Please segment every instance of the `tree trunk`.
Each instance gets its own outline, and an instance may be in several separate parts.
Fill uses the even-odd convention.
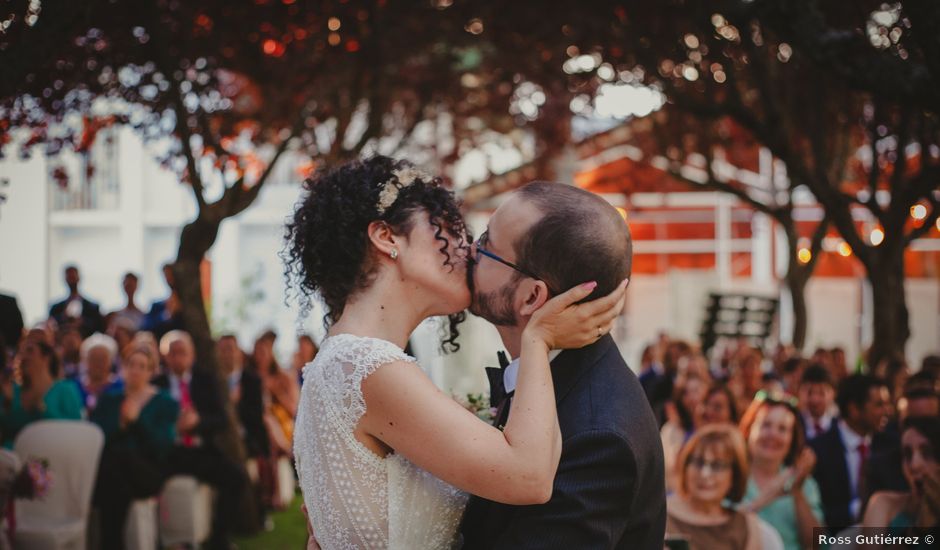
[[[881,246],[874,249],[873,259],[867,267],[867,277],[871,287],[873,303],[873,340],[866,361],[870,372],[875,369],[880,361],[894,357],[904,357],[906,343],[910,336],[909,318],[904,289],[904,265],[903,246],[899,243],[890,243],[886,241]]]
[[[221,401],[224,405],[228,422],[225,430],[216,436],[214,443],[227,456],[244,469],[246,462],[246,452],[237,428],[238,422],[234,407],[229,397],[227,381],[221,374],[215,343],[213,339],[203,298],[202,279],[200,268],[206,254],[217,238],[221,220],[201,215],[184,227],[181,234],[177,259],[173,266],[175,289],[180,302],[184,326],[193,339],[196,358],[194,368],[213,376]],[[246,487],[239,514],[234,523],[237,531],[245,533],[257,532],[260,528],[257,504],[250,487]]]
[[[793,331],[791,337],[791,343],[797,351],[802,351],[805,345],[808,322],[808,314],[805,293],[805,289],[809,279],[809,269],[795,267],[789,268],[785,277],[785,281],[790,295],[794,318]],[[798,261],[794,252],[790,259],[791,264]]]
[[[799,237],[791,215],[777,218],[782,227],[787,238],[788,254],[788,263],[784,281],[789,291],[794,318],[794,323],[791,336],[791,343],[798,352],[804,349],[808,324],[808,314],[805,293],[806,286],[814,269],[818,252],[815,242],[810,246],[812,255],[806,264],[801,263],[799,259]],[[825,226],[820,226],[817,231],[825,232]],[[814,242],[817,238],[821,241],[821,237],[814,234]]]

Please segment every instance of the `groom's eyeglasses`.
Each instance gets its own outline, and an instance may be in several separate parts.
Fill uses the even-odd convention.
[[[482,255],[500,263],[530,278],[545,282],[543,279],[511,262],[506,260],[490,251],[485,248],[488,241],[488,232],[484,231],[480,236],[475,243],[476,253],[473,258],[475,262],[479,263],[479,256]],[[547,283],[546,284],[551,295],[558,295]]]

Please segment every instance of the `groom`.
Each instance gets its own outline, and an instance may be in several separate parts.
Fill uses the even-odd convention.
[[[551,365],[563,446],[551,500],[542,505],[510,506],[472,496],[461,527],[465,549],[517,548],[626,548],[663,549],[665,522],[665,494],[663,453],[657,425],[640,384],[625,362],[611,336],[606,334],[593,344],[554,355]],[[495,324],[510,356],[518,357],[522,332],[530,318],[519,313],[525,304],[539,306],[553,294],[587,281],[597,281],[598,287],[588,299],[605,296],[630,274],[632,246],[628,228],[617,211],[602,198],[569,185],[536,182],[523,187],[494,212],[483,235],[474,246],[472,270],[468,270],[473,297],[471,312]],[[497,408],[497,425],[503,426],[510,413],[519,361],[513,361],[491,378],[493,403]]]

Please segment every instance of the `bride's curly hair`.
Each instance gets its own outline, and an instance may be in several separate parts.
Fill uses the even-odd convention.
[[[313,296],[319,294],[326,308],[324,323],[327,327],[338,320],[351,296],[373,283],[378,267],[371,254],[367,230],[370,223],[379,220],[386,222],[396,234],[409,234],[415,222],[414,214],[419,211],[427,212],[440,246],[444,264],[452,267],[462,259],[452,258],[448,250],[452,239],[459,248],[469,248],[471,237],[459,210],[459,205],[453,193],[442,187],[440,178],[420,175],[409,162],[378,155],[367,159],[353,161],[329,170],[321,171],[304,183],[305,193],[285,227],[285,246],[281,253],[289,297],[294,294],[300,303],[302,314],[309,313]],[[445,351],[458,351],[458,324],[467,318],[465,312],[449,315],[449,332],[441,344]],[[389,206],[388,187],[397,183],[401,185]],[[398,181],[397,177],[406,172],[415,178],[410,181]]]

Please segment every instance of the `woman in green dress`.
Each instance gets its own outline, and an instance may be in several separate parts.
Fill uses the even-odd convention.
[[[15,437],[26,425],[39,420],[54,419],[82,420],[81,398],[77,387],[72,380],[58,380],[59,361],[52,347],[45,342],[33,340],[26,343],[21,354],[20,370],[22,378],[22,384],[11,382],[3,387],[0,409],[0,427],[4,447],[11,448]]]
[[[164,460],[176,437],[175,426],[179,411],[177,403],[165,392],[150,384],[156,368],[157,359],[147,347],[133,346],[123,354],[120,372],[125,387],[103,394],[90,419],[102,428],[106,438],[97,476],[94,501],[101,513],[102,549],[122,549],[124,526],[130,504],[134,500],[152,497],[159,493],[165,480],[165,467]]]
[[[813,451],[805,446],[802,419],[794,403],[785,397],[776,398],[759,391],[757,396],[742,418],[741,429],[747,443],[751,470],[744,501],[746,510],[754,512],[778,531],[786,550],[797,550],[812,547],[813,528],[823,526],[821,498],[818,486],[811,475],[816,460]]]

